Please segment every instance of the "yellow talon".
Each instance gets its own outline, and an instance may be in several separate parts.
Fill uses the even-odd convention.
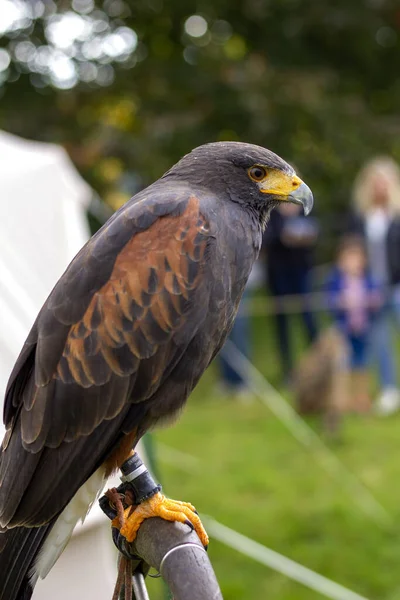
[[[119,532],[131,543],[135,539],[140,526],[145,519],[153,517],[160,517],[168,521],[175,521],[184,523],[188,521],[192,524],[194,529],[203,545],[207,546],[209,542],[209,538],[193,505],[189,503],[168,499],[158,491],[154,496],[144,501],[135,508],[129,507],[124,511],[124,523]],[[119,528],[118,519],[114,519],[112,525]]]

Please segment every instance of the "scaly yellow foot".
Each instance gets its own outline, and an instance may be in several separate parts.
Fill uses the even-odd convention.
[[[209,538],[193,505],[189,503],[168,499],[158,491],[154,496],[144,501],[135,508],[129,507],[124,511],[124,523],[121,528],[117,517],[112,523],[112,526],[120,528],[120,532],[126,539],[130,543],[135,539],[140,526],[145,519],[153,517],[160,517],[165,520],[185,523],[193,527],[203,545],[207,546],[209,542]]]

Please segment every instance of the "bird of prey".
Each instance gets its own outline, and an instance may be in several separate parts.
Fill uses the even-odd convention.
[[[0,600],[29,600],[36,580],[45,577],[63,550],[78,520],[83,519],[110,474],[118,469],[147,430],[177,414],[201,376],[223,344],[231,328],[246,281],[260,249],[262,234],[272,208],[281,202],[301,203],[308,214],[313,204],[312,193],[284,160],[265,148],[235,141],[202,145],[184,157],[161,178],[128,201],[83,247],[58,281],[41,310],[12,371],[6,392],[4,414],[6,430],[0,461]],[[178,520],[190,519],[205,544],[208,539],[191,505],[168,500],[158,492],[132,513],[131,531],[135,531],[144,517],[159,515]]]

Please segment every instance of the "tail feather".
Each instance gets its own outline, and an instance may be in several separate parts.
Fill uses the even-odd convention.
[[[0,533],[0,600],[29,600],[32,595],[35,582],[30,580],[30,573],[35,559],[41,547],[53,524],[54,523],[50,523],[43,526],[35,528],[16,527]]]

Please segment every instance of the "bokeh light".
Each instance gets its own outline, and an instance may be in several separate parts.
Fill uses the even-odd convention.
[[[207,32],[208,26],[207,22],[202,16],[196,15],[191,15],[185,22],[184,28],[186,33],[191,37],[198,38],[202,36]]]
[[[24,72],[28,69],[34,76],[35,85],[41,88],[40,79],[44,85],[50,85],[62,89],[74,88],[80,81],[105,86],[110,85],[114,79],[114,69],[109,63],[116,62],[125,63],[134,53],[138,45],[138,37],[134,30],[116,22],[110,22],[109,14],[118,15],[123,13],[126,7],[122,0],[115,0],[103,3],[110,14],[96,8],[93,0],[73,0],[72,5],[73,10],[57,13],[57,6],[50,0],[45,4],[40,0],[27,3],[20,1],[0,0],[0,33],[12,39],[15,33],[22,30],[31,31],[35,20],[45,15],[44,32],[47,45],[36,45],[33,37],[31,41],[21,40],[10,44],[12,55],[5,49],[1,56],[0,71],[4,73],[13,60],[18,71]],[[8,77],[3,75],[1,83]]]
[[[5,71],[8,67],[10,63],[10,56],[7,50],[3,49],[0,49],[0,72]]]

